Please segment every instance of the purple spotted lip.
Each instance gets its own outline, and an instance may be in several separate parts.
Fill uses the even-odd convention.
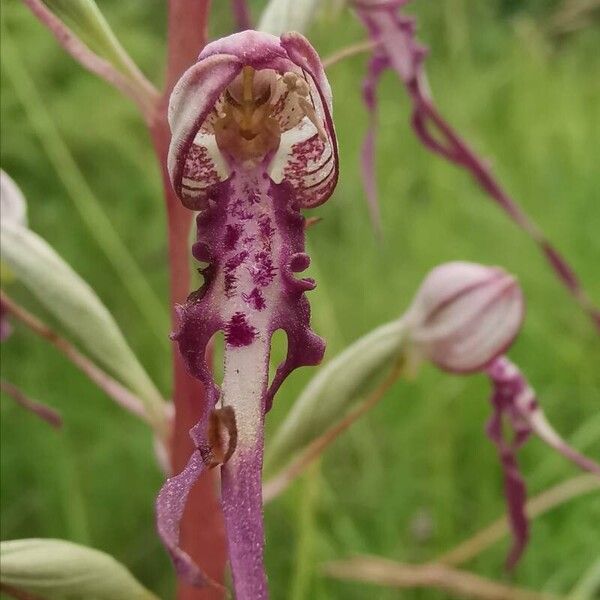
[[[319,364],[326,345],[309,327],[310,309],[303,292],[315,288],[314,280],[294,276],[308,267],[310,258],[304,253],[305,220],[299,210],[320,205],[331,196],[338,178],[337,146],[331,113],[331,91],[318,55],[305,38],[295,32],[278,37],[246,30],[208,45],[174,88],[168,111],[172,137],[168,165],[173,186],[184,205],[198,211],[198,240],[193,247],[193,256],[208,265],[202,269],[204,284],[178,310],[179,326],[174,335],[189,371],[206,385],[208,399],[206,412],[191,432],[196,448],[183,472],[165,482],[157,501],[158,530],[181,576],[195,585],[213,584],[179,546],[179,524],[189,492],[202,470],[221,461],[222,498],[236,598],[258,600],[269,597],[263,563],[262,472],[264,415],[270,409],[275,393],[289,373],[298,366]],[[207,343],[219,330],[225,334],[224,376],[221,388],[217,387],[205,358]],[[271,337],[280,328],[288,337],[288,353],[269,386],[268,378]]]

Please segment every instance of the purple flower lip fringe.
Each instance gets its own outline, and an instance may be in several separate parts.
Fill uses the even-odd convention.
[[[183,472],[165,482],[157,501],[158,530],[181,577],[195,585],[213,584],[179,546],[179,525],[189,491],[204,468],[219,467],[221,471],[222,503],[226,524],[234,587],[237,600],[260,600],[268,597],[263,560],[262,474],[264,417],[280,384],[298,366],[319,364],[326,344],[309,329],[310,309],[303,292],[314,289],[315,281],[293,275],[308,268],[310,260],[304,252],[305,220],[299,210],[320,205],[333,193],[338,177],[338,152],[332,118],[330,89],[318,55],[302,35],[291,33],[278,37],[247,30],[209,44],[176,84],[168,109],[172,136],[168,165],[173,186],[184,205],[197,211],[198,240],[191,249],[196,260],[209,264],[201,270],[205,284],[178,307],[179,325],[174,335],[189,371],[206,385],[208,403],[202,418],[190,432],[196,448]],[[224,376],[221,388],[216,385],[204,355],[211,336],[220,331],[225,332]],[[288,354],[269,385],[268,378],[271,337],[278,328],[287,332]]]

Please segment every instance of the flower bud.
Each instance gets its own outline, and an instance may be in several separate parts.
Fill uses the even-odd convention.
[[[524,302],[521,290],[515,278],[500,268],[464,262],[452,262],[438,266],[430,272],[421,285],[406,316],[413,350],[420,357],[429,359],[440,368],[448,371],[462,373],[480,370],[509,347],[520,329],[524,313]]]

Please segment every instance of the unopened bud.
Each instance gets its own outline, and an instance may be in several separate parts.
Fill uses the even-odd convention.
[[[514,277],[498,267],[491,267],[465,262],[451,262],[436,267],[427,276],[421,285],[406,316],[413,349],[419,357],[428,359],[444,370],[463,373],[480,370],[509,347],[520,329],[524,313],[524,302],[521,289]]]

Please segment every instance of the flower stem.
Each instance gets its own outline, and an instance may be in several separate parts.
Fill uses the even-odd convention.
[[[110,62],[97,55],[46,6],[42,0],[23,0],[34,15],[54,36],[59,44],[78,62],[85,68],[114,86],[122,93],[132,99],[138,106],[147,121],[152,118],[158,98],[158,92],[144,76],[116,39],[107,25],[103,23],[105,35],[109,38],[118,59],[127,74],[123,73]]]
[[[15,302],[3,292],[0,292],[1,301],[4,308],[36,334],[46,340],[61,352],[93,382],[123,408],[134,415],[152,425],[159,437],[164,438],[166,434],[166,420],[159,418],[159,412],[165,413],[163,407],[155,407],[156,418],[151,417],[151,411],[147,410],[140,399],[99,367],[87,357],[79,352],[70,342],[60,336],[43,322]]]
[[[166,85],[155,120],[149,128],[162,176],[168,223],[168,246],[170,277],[170,295],[173,325],[175,325],[174,304],[185,301],[190,289],[189,248],[188,237],[193,214],[182,206],[172,188],[166,168],[170,136],[167,118],[167,108],[171,89],[185,69],[194,62],[206,39],[206,30],[210,1],[169,0],[168,47]],[[182,546],[197,564],[201,565],[208,575],[218,582],[223,582],[227,555],[223,521],[215,493],[215,469],[202,474],[188,498],[188,504],[181,525]],[[173,364],[175,417],[171,445],[171,463],[173,472],[178,473],[183,470],[194,448],[188,433],[199,419],[206,397],[203,385],[187,372],[178,349],[173,345]],[[179,581],[177,593],[177,600],[219,600],[224,597],[222,592],[213,588],[197,589]]]
[[[468,598],[476,600],[559,600],[559,597],[497,582],[466,571],[457,570],[445,565],[435,563],[416,565],[396,562],[378,557],[360,556],[349,560],[329,563],[325,568],[326,574],[337,579],[367,583],[399,589],[422,588],[432,588],[441,590],[454,597],[462,599]]]
[[[526,514],[532,520],[536,517],[581,495],[595,491],[600,491],[600,482],[596,476],[589,474],[583,474],[567,480],[548,489],[529,500],[526,504]],[[506,517],[503,516],[471,537],[437,558],[437,562],[453,565],[463,564],[471,560],[509,533],[509,529]]]
[[[323,65],[326,69],[348,58],[364,53],[372,51],[374,49],[379,45],[379,41],[367,40],[363,40],[363,41],[355,43],[340,49],[324,59],[323,60]]]

